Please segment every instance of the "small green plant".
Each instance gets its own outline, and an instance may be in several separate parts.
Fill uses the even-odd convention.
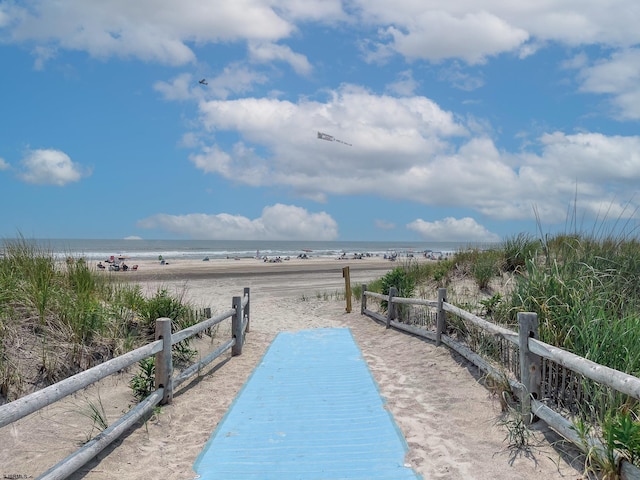
[[[633,412],[628,410],[612,416],[606,420],[603,426],[603,435],[622,456],[627,459],[630,463],[635,464],[640,460],[640,423],[637,417]]]
[[[531,431],[528,427],[525,418],[520,409],[516,406],[512,406],[508,405],[502,416],[498,422],[498,425],[506,428],[507,432],[505,439],[508,444],[508,449],[514,453],[529,450],[531,441],[533,435]]]
[[[502,296],[500,293],[495,293],[492,297],[480,301],[480,304],[484,307],[486,316],[491,317],[498,307],[502,300]]]
[[[160,415],[162,412],[162,406],[158,405],[153,408],[151,412],[144,417],[143,418],[143,422],[145,429],[145,430],[148,435],[149,431],[148,428],[149,422],[159,422]]]
[[[106,413],[100,395],[98,394],[97,403],[88,399],[86,400],[87,404],[86,408],[81,411],[81,414],[92,421],[91,431],[87,435],[86,442],[90,441],[93,437],[93,432],[97,429],[100,433],[109,427]]]
[[[145,426],[149,421],[153,421],[158,422],[161,414],[162,412],[162,406],[158,405],[152,409],[152,410],[149,417],[145,422]]]
[[[174,345],[172,349],[172,354],[174,362],[178,364],[187,364],[196,356],[198,352],[194,349],[190,347],[189,338]]]
[[[130,386],[133,392],[134,397],[139,401],[143,400],[145,398],[155,390],[155,361],[154,357],[149,357],[139,361],[139,372],[132,377],[130,381]]]
[[[582,418],[577,418],[573,423],[572,427],[577,434],[579,439],[578,447],[582,450],[585,456],[584,467],[584,471],[585,475],[594,475],[603,480],[616,480],[619,478],[618,471],[618,467],[613,446],[606,441],[602,444],[594,440],[593,429],[592,425]]]

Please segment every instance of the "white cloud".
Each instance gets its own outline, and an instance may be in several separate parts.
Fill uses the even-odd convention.
[[[330,93],[327,102],[301,100],[297,103],[277,99],[255,98],[200,103],[204,131],[215,131],[218,139],[226,131],[237,133],[241,140],[228,147],[222,142],[201,148],[189,157],[198,169],[252,186],[285,187],[302,197],[325,202],[329,196],[367,194],[437,206],[471,208],[485,216],[499,220],[533,219],[535,208],[545,222],[564,221],[567,207],[578,191],[583,209],[594,215],[593,205],[602,200],[621,208],[614,199],[634,199],[634,186],[640,182],[640,136],[609,136],[588,132],[571,135],[560,132],[545,134],[528,144],[529,151],[511,153],[500,151],[471,117],[465,123],[427,98],[419,96],[399,98],[386,95],[378,96],[351,85]],[[317,139],[317,131],[325,132],[347,142],[352,146]]]
[[[8,170],[10,167],[10,166],[1,156],[0,159],[0,171],[4,170]]]
[[[436,62],[448,58],[460,59],[468,63],[482,63],[489,57],[509,52],[524,58],[546,45],[559,43],[570,46],[599,45],[612,48],[627,48],[640,44],[640,31],[637,27],[637,0],[585,0],[580,2],[563,0],[506,2],[493,0],[431,0],[427,1],[351,0],[345,13],[341,0],[280,0],[276,2],[261,0],[224,1],[220,0],[139,0],[132,2],[117,0],[90,1],[82,0],[32,0],[27,8],[18,2],[3,3],[0,10],[0,28],[6,29],[3,40],[38,46],[34,51],[39,68],[59,49],[84,51],[97,58],[122,57],[182,66],[197,61],[192,45],[235,42],[248,42],[255,59],[284,61],[291,64],[298,73],[309,74],[310,66],[306,57],[278,43],[289,38],[307,23],[320,23],[323,28],[363,25],[371,31],[381,32],[379,37],[360,37],[360,41],[373,46],[370,56],[380,59],[395,52],[409,59],[425,59]]]
[[[269,79],[265,74],[255,71],[240,63],[237,63],[226,66],[219,75],[207,80],[208,85],[206,88],[207,92],[212,94],[216,98],[226,99],[230,95],[247,93],[253,90],[255,85],[265,84]]]
[[[200,83],[201,78],[195,78],[192,74],[184,73],[178,75],[167,82],[158,80],[153,86],[154,90],[158,91],[165,100],[174,101],[197,100],[204,100],[208,98],[214,98],[225,99],[231,95],[244,94],[253,90],[256,85],[263,84],[268,81],[268,76],[253,70],[240,63],[234,63],[227,66],[217,75],[209,78],[203,77],[204,82]]]
[[[200,44],[244,40],[276,41],[287,37],[295,27],[277,14],[270,5],[260,0],[247,0],[234,2],[220,1],[184,0],[178,3],[171,0],[139,0],[135,2],[124,2],[117,0],[106,0],[99,2],[88,2],[84,0],[62,0],[54,2],[35,0],[26,8],[16,5],[5,8],[2,19],[5,24],[11,25],[10,37],[13,42],[43,43],[66,49],[85,51],[94,57],[105,58],[113,56],[130,57],[172,65],[180,65],[195,61],[195,55],[188,43]]]
[[[8,10],[9,6],[7,5],[0,4],[0,28],[2,28],[6,26],[10,23],[10,15],[7,10]]]
[[[484,81],[480,74],[471,75],[467,72],[465,72],[458,62],[454,62],[453,64],[440,70],[438,74],[439,79],[446,82],[454,87],[464,91],[472,91],[484,86]]]
[[[419,84],[414,78],[411,70],[406,70],[398,74],[398,79],[394,82],[391,83],[386,86],[386,90],[394,94],[401,96],[410,96],[414,95],[416,89],[418,88]]]
[[[581,65],[580,76],[582,83],[580,89],[584,92],[610,95],[614,115],[623,120],[640,120],[640,48],[634,48],[613,53],[608,59],[600,61],[592,65]]]
[[[162,95],[164,99],[176,101],[189,100],[194,97],[193,89],[194,89],[196,82],[191,74],[184,73],[174,77],[170,82],[158,81],[153,86],[154,90],[158,91]]]
[[[265,42],[250,42],[249,47],[249,52],[252,60],[261,63],[269,63],[275,61],[279,61],[287,63],[291,65],[295,72],[301,75],[309,75],[312,71],[312,67],[308,60],[304,55],[293,52],[288,46]]]
[[[204,171],[254,185],[288,185],[296,192],[308,198],[323,198],[325,194],[369,192],[378,188],[384,179],[402,174],[419,158],[423,161],[451,147],[443,139],[467,134],[465,128],[454,120],[453,115],[440,109],[431,101],[423,97],[409,97],[400,99],[388,96],[379,97],[361,89],[346,86],[334,93],[327,103],[303,100],[296,104],[283,100],[260,98],[248,98],[236,100],[202,102],[200,106],[204,129],[218,132],[237,131],[243,139],[227,152],[220,144],[205,148],[191,157],[192,161]],[[325,132],[353,146],[316,139],[318,131]],[[361,178],[358,182],[352,181],[356,176]]]
[[[411,59],[428,59],[432,61],[438,61],[448,58],[460,58],[471,64],[484,63],[487,57],[508,51],[516,50],[528,40],[529,34],[523,29],[511,25],[501,18],[491,13],[483,11],[455,15],[445,11],[428,10],[413,18],[407,19],[406,30],[391,26],[386,29],[386,34],[392,38],[391,47],[402,55]]]
[[[560,132],[542,135],[538,141],[542,152],[538,155],[524,155],[519,159],[521,163],[519,170],[520,196],[527,199],[538,209],[545,220],[552,222],[559,222],[566,218],[566,207],[577,196],[577,208],[581,215],[585,213],[591,218],[599,218],[606,210],[611,215],[627,218],[635,213],[634,199],[637,185],[640,180],[640,136],[608,136],[597,133],[583,133],[568,135]]]
[[[589,61],[588,56],[583,52],[579,52],[581,53],[576,54],[560,63],[561,68],[570,69],[581,69],[587,66]]]
[[[32,51],[33,54],[36,59],[34,63],[34,70],[43,70],[46,63],[49,60],[56,57],[57,53],[57,49],[51,46],[39,45],[34,47]]]
[[[420,58],[436,62],[446,58],[464,59],[467,63],[483,63],[488,57],[510,52],[524,59],[547,44],[560,43],[572,47],[584,45],[603,45],[615,48],[635,46],[640,42],[640,31],[637,27],[637,16],[629,13],[638,11],[635,0],[615,0],[611,2],[588,0],[581,2],[568,2],[563,0],[506,2],[490,0],[432,0],[428,2],[375,0],[353,0],[361,20],[378,27],[382,34],[372,52],[372,58],[381,59],[394,52],[411,59]]]
[[[283,16],[286,18],[305,21],[320,21],[327,22],[333,20],[346,20],[346,15],[342,8],[343,0],[278,0],[278,10],[283,12]]]
[[[189,214],[180,216],[176,215],[158,214],[138,222],[138,227],[151,229],[155,228],[187,236],[194,239],[292,240],[335,240],[338,236],[338,229],[337,224],[330,215],[324,212],[312,213],[303,208],[291,205],[277,204],[263,208],[261,217],[252,220],[246,217],[224,213],[214,214]]]
[[[79,165],[71,161],[70,157],[62,151],[51,149],[38,149],[30,151],[22,160],[21,165],[22,170],[18,176],[27,183],[63,186],[69,183],[78,181],[83,177],[91,173],[85,170]]]
[[[479,224],[473,219],[469,217],[458,219],[451,217],[433,222],[428,222],[421,219],[418,219],[408,224],[407,228],[420,234],[423,240],[436,242],[445,241],[494,242],[500,241],[500,237]]]
[[[601,184],[615,182],[625,182],[636,183],[640,178],[640,136],[608,136],[598,133],[580,133],[572,135],[567,135],[561,132],[556,132],[549,134],[545,134],[540,139],[543,149],[542,155],[530,165],[534,167],[544,169],[552,175],[573,178],[579,181],[594,184]]]
[[[194,132],[188,132],[183,134],[178,144],[181,147],[194,149],[200,147],[205,147],[202,142],[198,134]]]

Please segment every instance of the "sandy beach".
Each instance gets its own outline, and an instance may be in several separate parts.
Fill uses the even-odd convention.
[[[409,448],[405,462],[426,479],[582,479],[579,462],[571,466],[563,452],[568,448],[554,433],[543,428],[537,429],[530,450],[514,452],[508,448],[507,430],[498,424],[501,418],[499,401],[483,386],[480,372],[448,349],[384,327],[361,315],[359,305],[355,304],[352,313],[345,312],[345,302],[336,294],[343,291],[342,267],[349,266],[352,284],[366,283],[381,276],[395,265],[383,259],[372,258],[359,260],[292,260],[279,263],[265,263],[255,259],[170,262],[167,266],[155,262],[139,263],[137,271],[104,273],[141,283],[149,293],[161,287],[183,294],[195,305],[211,307],[213,312],[230,308],[232,297],[241,295],[244,287],[251,288],[251,328],[241,357],[226,355],[177,390],[172,405],[163,406],[148,422],[130,431],[72,477],[76,479],[194,479],[193,463],[238,393],[278,332],[324,327],[345,327],[350,329]],[[0,478],[34,478],[73,451],[91,435],[91,420],[82,414],[90,403],[101,403],[111,423],[133,403],[127,383],[131,372],[123,372],[0,430]],[[202,355],[230,337],[228,321],[211,338],[204,336],[197,345]]]

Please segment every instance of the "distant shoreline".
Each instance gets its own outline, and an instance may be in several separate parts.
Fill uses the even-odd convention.
[[[110,271],[106,269],[100,272],[115,279],[124,281],[141,282],[159,280],[199,279],[255,276],[268,275],[309,274],[339,271],[348,266],[351,271],[378,270],[382,272],[389,271],[410,261],[425,262],[432,261],[422,257],[405,258],[394,261],[387,260],[380,257],[340,260],[336,259],[318,258],[302,259],[296,258],[276,263],[272,263],[253,258],[225,259],[217,259],[208,261],[196,260],[182,260],[170,261],[163,265],[158,261],[151,261],[147,260],[126,262],[129,267],[129,271]],[[136,272],[131,269],[132,265],[138,265]]]

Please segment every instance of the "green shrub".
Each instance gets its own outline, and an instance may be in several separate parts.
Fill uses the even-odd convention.
[[[387,296],[391,287],[395,287],[397,290],[397,296],[401,297],[410,298],[413,296],[415,290],[416,284],[414,279],[404,267],[396,267],[382,278],[382,293]]]
[[[485,309],[485,314],[489,317],[493,316],[502,301],[502,295],[499,293],[495,293],[492,297],[480,301],[480,303]]]
[[[416,286],[414,278],[410,274],[409,270],[403,267],[396,267],[382,278],[382,292],[384,295],[388,295],[391,287],[395,287],[397,291],[396,296],[406,298],[411,298],[414,294]],[[401,319],[405,319],[408,309],[406,305],[398,305],[396,311]],[[380,303],[384,312],[388,307],[388,302],[384,301]]]
[[[180,320],[184,315],[188,315],[190,309],[183,302],[181,298],[170,295],[166,289],[160,288],[156,292],[154,296],[142,302],[138,311],[146,325],[151,330],[155,330],[155,321],[159,318],[169,318],[175,322]]]
[[[131,379],[129,383],[135,398],[139,401],[143,400],[155,390],[155,361],[154,357],[149,357],[139,361],[139,370]]]
[[[628,461],[635,464],[640,458],[640,423],[637,417],[628,410],[609,417],[603,426],[603,435],[610,445],[623,455]]]

